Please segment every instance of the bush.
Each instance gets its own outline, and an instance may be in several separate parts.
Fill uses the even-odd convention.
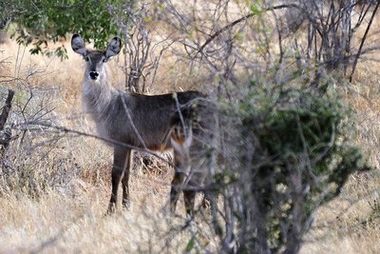
[[[33,54],[45,53],[50,54],[55,54],[63,58],[67,57],[66,48],[62,45],[51,51],[47,48],[48,43],[56,42],[66,37],[66,33],[80,33],[82,37],[88,41],[92,39],[96,48],[105,47],[111,35],[113,36],[117,34],[117,28],[108,9],[110,5],[109,1],[102,0],[98,1],[93,0],[77,1],[33,1],[21,1],[7,0],[0,3],[0,21],[9,20],[16,25],[15,30],[18,43],[27,45],[32,44],[33,48],[29,51]],[[116,4],[120,1],[114,1],[113,4]]]
[[[227,207],[238,221],[237,245],[239,253],[248,253],[254,250],[254,253],[270,253],[275,252],[294,253],[298,251],[304,235],[311,225],[313,213],[318,207],[336,197],[350,174],[367,168],[358,149],[350,144],[347,133],[348,120],[350,113],[342,105],[336,97],[326,95],[322,97],[311,91],[305,91],[290,89],[284,92],[282,89],[276,96],[266,96],[262,93],[249,93],[239,102],[234,114],[240,118],[241,125],[237,134],[238,144],[237,170],[226,174],[235,175],[234,182],[228,186],[229,192]]]

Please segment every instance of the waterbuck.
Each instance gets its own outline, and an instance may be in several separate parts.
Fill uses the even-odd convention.
[[[82,91],[82,101],[87,111],[95,122],[98,135],[107,140],[114,150],[112,173],[112,192],[108,208],[109,213],[114,212],[117,201],[117,194],[120,181],[122,182],[123,194],[122,205],[127,208],[129,204],[129,191],[128,184],[130,172],[130,166],[131,148],[147,149],[154,151],[162,151],[173,148],[174,154],[175,173],[170,192],[170,209],[174,213],[179,194],[183,191],[187,214],[191,214],[193,210],[195,193],[199,188],[205,176],[204,170],[196,170],[202,168],[205,163],[204,157],[200,151],[207,151],[207,144],[203,141],[211,135],[210,126],[212,120],[208,119],[210,115],[205,96],[196,91],[191,91],[151,96],[120,91],[111,86],[106,74],[105,64],[108,60],[119,53],[122,47],[120,38],[114,37],[104,51],[86,49],[84,40],[77,34],[73,34],[71,41],[72,49],[83,57],[86,62]],[[191,168],[189,171],[190,164],[193,164]]]

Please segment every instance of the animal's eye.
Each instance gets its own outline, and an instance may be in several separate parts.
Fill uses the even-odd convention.
[[[87,63],[89,60],[90,60],[88,56],[85,56],[84,59]]]
[[[109,61],[108,60],[108,58],[104,57],[102,61],[105,62]]]

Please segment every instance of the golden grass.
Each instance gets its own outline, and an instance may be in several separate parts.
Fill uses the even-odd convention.
[[[74,252],[89,253],[152,252],[157,253],[168,252],[183,252],[191,236],[190,230],[180,230],[184,223],[184,217],[172,217],[168,210],[168,200],[171,175],[166,175],[154,178],[133,172],[130,182],[131,200],[131,206],[128,211],[119,210],[113,216],[105,216],[106,207],[109,197],[109,183],[103,183],[94,185],[77,178],[70,188],[76,190],[68,195],[57,190],[51,190],[37,198],[31,198],[22,194],[16,195],[7,195],[0,198],[0,204],[2,208],[0,214],[0,253],[38,252],[49,253]],[[215,249],[215,240],[211,237],[209,228],[201,223],[194,222],[197,234],[202,241],[202,246],[210,250]],[[183,205],[180,205],[178,214],[183,214]]]
[[[158,253],[166,250],[167,246],[164,240],[170,233],[171,226],[179,226],[181,220],[171,218],[169,214],[161,211],[163,203],[157,203],[165,192],[157,194],[149,194],[154,201],[148,200],[143,201],[138,199],[144,199],[143,193],[135,192],[140,198],[132,198],[133,204],[140,203],[143,207],[134,206],[127,212],[119,212],[112,216],[104,216],[104,205],[109,198],[105,196],[106,190],[85,185],[86,189],[73,198],[54,192],[49,193],[36,200],[31,199],[24,196],[18,197],[13,196],[0,198],[0,203],[2,208],[0,222],[1,222],[0,253],[32,252],[41,250],[45,253],[77,252],[86,253],[93,253],[148,252],[152,251]],[[175,234],[170,240],[170,249],[179,251],[184,250],[187,243],[182,241],[181,234],[187,234],[185,232]]]

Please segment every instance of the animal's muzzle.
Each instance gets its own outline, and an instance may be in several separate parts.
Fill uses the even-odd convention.
[[[95,71],[91,71],[90,70],[89,75],[92,80],[96,80],[98,78],[99,74],[99,73]]]

